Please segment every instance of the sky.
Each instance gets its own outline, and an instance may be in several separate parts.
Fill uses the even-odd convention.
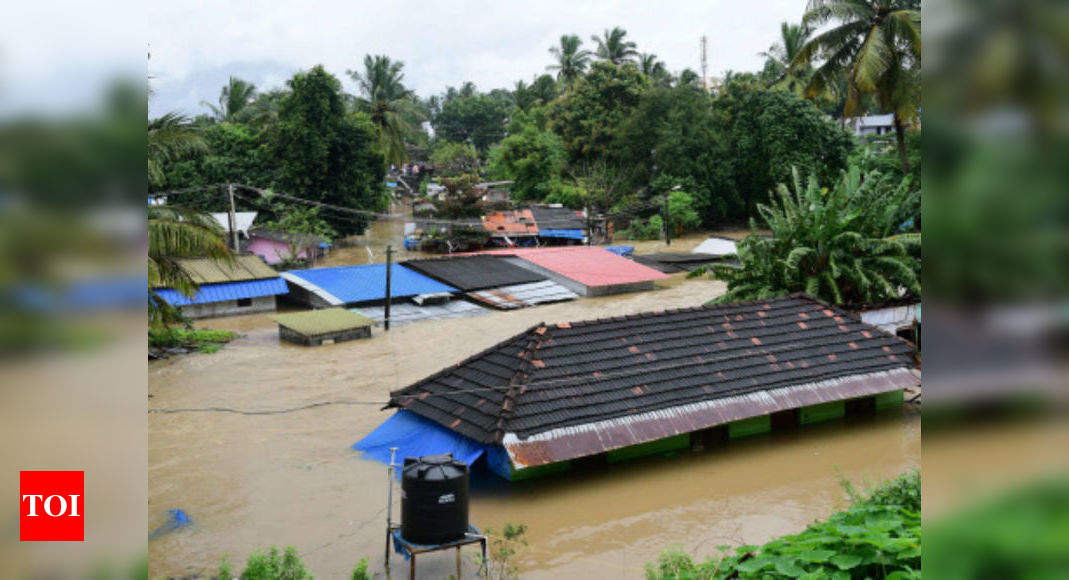
[[[260,2],[238,1],[198,2],[176,0],[142,4],[148,11],[148,67],[153,91],[150,115],[176,110],[192,115],[207,111],[201,101],[217,102],[220,89],[233,74],[266,89],[279,87],[296,72],[320,63],[342,80],[347,91],[357,92],[346,70],[361,67],[364,54],[386,54],[405,63],[405,84],[424,98],[471,80],[481,90],[513,86],[516,80],[530,80],[552,62],[548,49],[564,34],[579,34],[586,48],[594,49],[590,36],[617,25],[626,29],[640,52],[654,52],[676,73],[685,68],[700,69],[700,36],[708,36],[709,76],[721,76],[725,70],[758,70],[764,61],[757,55],[778,39],[780,22],[800,20],[806,0],[770,0],[758,2],[715,0],[665,2],[604,0],[546,0],[538,2],[495,1],[379,2],[338,1],[306,2]]]

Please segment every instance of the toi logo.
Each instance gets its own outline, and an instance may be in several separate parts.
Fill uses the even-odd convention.
[[[84,471],[20,471],[20,541],[84,541]]]

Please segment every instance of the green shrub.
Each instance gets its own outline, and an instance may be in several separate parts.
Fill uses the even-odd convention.
[[[178,347],[195,348],[201,352],[210,354],[218,351],[225,344],[240,336],[237,332],[225,330],[205,329],[192,329],[168,325],[151,325],[148,330],[148,346],[158,348]]]
[[[853,501],[850,507],[810,526],[803,532],[778,538],[760,546],[743,546],[730,553],[697,565],[690,556],[678,549],[671,549],[661,554],[657,562],[646,564],[646,576],[652,580],[675,578],[699,579],[808,577],[813,578],[920,578],[921,549],[920,540],[920,478],[918,472],[913,471],[886,482],[867,495],[861,495],[850,485],[843,485]]]
[[[352,573],[351,580],[371,580],[371,576],[368,572],[368,562],[366,558],[361,558]]]
[[[277,547],[272,546],[268,549],[254,551],[247,559],[245,569],[239,576],[240,580],[310,580],[314,577],[307,571],[294,546],[287,546],[281,556]],[[220,580],[229,580],[233,578],[229,562],[224,555],[220,565],[217,576]]]

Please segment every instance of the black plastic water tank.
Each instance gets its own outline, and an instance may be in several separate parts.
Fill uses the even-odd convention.
[[[401,536],[410,542],[422,544],[439,544],[462,538],[468,529],[469,482],[469,468],[467,464],[453,458],[452,454],[405,458],[402,473]]]

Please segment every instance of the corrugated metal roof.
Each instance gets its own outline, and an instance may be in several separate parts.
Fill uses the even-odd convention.
[[[719,256],[697,253],[654,253],[637,255],[633,256],[634,261],[648,266],[661,272],[668,273],[689,272],[701,266],[722,260]]]
[[[197,284],[211,284],[271,278],[276,278],[280,275],[257,256],[249,254],[233,255],[233,264],[207,258],[193,258],[176,260],[179,265],[193,280]]]
[[[397,304],[391,304],[391,326],[424,320],[462,318],[478,316],[490,313],[486,308],[462,300],[458,300],[439,305],[430,305],[422,306],[407,303]],[[384,306],[373,306],[371,307],[362,307],[353,310],[373,319],[377,325],[384,321]]]
[[[546,236],[545,230],[583,230],[586,226],[583,219],[574,211],[566,208],[540,207],[530,207],[529,209],[535,222],[539,229],[540,235]]]
[[[500,211],[482,217],[483,228],[495,235],[538,235],[538,229],[530,210],[510,210]]]
[[[553,325],[540,324],[409,387],[391,393],[391,405],[413,411],[481,442],[500,443],[507,432],[524,441],[545,433],[634,416],[660,418],[632,438],[598,445],[611,448],[678,433],[674,409],[734,397],[802,385],[813,387],[813,393],[780,399],[801,406],[821,402],[825,388],[836,401],[851,393],[861,397],[875,389],[896,390],[906,375],[877,373],[913,368],[912,348],[902,340],[863,323],[839,309],[801,294],[769,300],[717,305]],[[865,380],[833,381],[865,375]],[[717,420],[734,420],[725,414]],[[700,409],[720,409],[714,405]]]
[[[578,298],[578,294],[552,281],[546,280],[544,281],[524,284],[512,285],[467,293],[471,298],[499,309],[513,309],[533,306],[537,304],[564,301]]]
[[[539,234],[542,237],[561,238],[583,240],[585,236],[582,229],[540,229]]]
[[[280,276],[276,278],[200,285],[197,291],[191,299],[172,289],[158,289],[154,291],[172,306],[209,303],[282,294],[286,294],[288,290],[286,283]]]
[[[513,255],[586,286],[597,287],[636,283],[668,278],[667,275],[601,248],[593,246],[563,246],[559,247],[509,249],[482,253],[488,255]]]
[[[731,239],[716,237],[710,237],[702,242],[692,250],[692,253],[707,254],[715,256],[723,256],[737,253],[736,241]]]
[[[370,264],[294,270],[287,272],[287,279],[299,278],[305,283],[301,285],[322,296],[331,304],[348,304],[381,300],[385,300],[385,286],[386,264]],[[393,264],[391,275],[391,297],[396,298],[443,292],[452,293],[458,290],[398,264]]]
[[[489,256],[465,256],[423,260],[414,260],[403,262],[404,266],[442,282],[465,292],[501,286],[543,281],[545,277],[534,272],[509,263],[505,257]]]
[[[315,310],[275,315],[270,318],[280,325],[307,336],[312,336],[349,330],[373,325],[373,321],[367,317],[352,311],[341,308],[328,308],[330,309]]]

